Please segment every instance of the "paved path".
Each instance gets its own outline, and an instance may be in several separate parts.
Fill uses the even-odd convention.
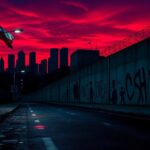
[[[150,144],[149,140],[150,134],[150,130],[148,124],[144,124],[141,120],[135,122],[123,117],[118,116],[99,111],[89,111],[70,108],[62,107],[50,106],[35,104],[26,104],[21,107],[2,124],[0,126],[0,130],[3,134],[3,138],[0,138],[0,144],[1,148],[5,149],[18,150],[131,150],[150,150]]]

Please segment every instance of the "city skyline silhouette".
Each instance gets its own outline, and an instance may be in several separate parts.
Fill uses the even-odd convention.
[[[4,55],[4,57],[9,53],[17,54],[18,51],[23,50],[28,53],[32,51],[36,51],[38,55],[37,56],[37,61],[40,62],[40,60],[46,58],[49,52],[49,47],[59,47],[57,48],[65,47],[69,47],[69,56],[77,49],[99,49],[101,54],[102,55],[106,55],[110,54],[114,52],[114,50],[107,51],[104,49],[116,42],[120,41],[141,30],[145,28],[150,25],[149,18],[150,11],[149,6],[149,1],[145,0],[133,1],[125,0],[127,1],[114,1],[112,0],[107,3],[102,1],[96,0],[91,4],[91,1],[74,0],[66,1],[68,0],[53,1],[45,0],[44,2],[40,1],[23,1],[10,0],[12,1],[5,0],[1,0],[0,6],[2,11],[1,18],[1,24],[6,30],[10,31],[17,28],[21,28],[25,31],[21,34],[14,34],[15,39],[13,44],[14,48],[13,51],[6,47],[2,40],[0,43],[0,56]]]

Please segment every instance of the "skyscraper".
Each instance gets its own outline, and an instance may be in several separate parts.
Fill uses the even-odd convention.
[[[36,63],[36,53],[35,52],[31,52],[29,55],[29,72],[32,74],[36,74],[38,71],[38,67]]]
[[[25,69],[25,53],[23,51],[19,51],[18,56],[16,68],[19,73],[20,71]]]
[[[13,73],[15,68],[15,55],[11,54],[9,54],[8,57],[8,71],[9,73]]]
[[[58,48],[51,48],[50,51],[50,57],[48,61],[48,73],[51,73],[57,70],[58,68]]]
[[[36,53],[34,52],[30,52],[29,57],[29,64],[30,66],[36,63]]]
[[[4,71],[4,60],[1,56],[0,63],[0,73],[3,73]]]
[[[41,60],[41,62],[39,66],[39,71],[40,75],[46,75],[47,71],[47,61],[48,60],[45,59]]]
[[[68,48],[62,48],[60,51],[60,68],[64,68],[68,67]]]

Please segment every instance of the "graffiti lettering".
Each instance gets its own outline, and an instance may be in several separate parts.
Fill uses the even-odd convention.
[[[140,71],[139,69],[138,71],[135,75],[134,79],[134,83],[135,87],[139,90],[138,102],[139,104],[142,103],[143,105],[144,101],[144,98],[147,99],[146,82],[146,77],[145,72],[143,67]]]
[[[128,73],[126,76],[125,82],[125,86],[128,99],[131,101],[133,99],[134,95],[134,91],[130,92],[131,87],[133,87],[133,84],[131,75]]]
[[[113,87],[112,93],[112,97],[111,98],[112,104],[117,104],[118,98],[116,86],[115,80],[113,80],[112,83],[112,89]]]
[[[134,99],[135,93],[135,88],[138,89],[138,103],[140,104],[142,103],[143,104],[145,99],[146,102],[147,97],[146,82],[146,74],[144,69],[143,67],[137,71],[133,78],[132,77],[129,73],[126,76],[125,81],[125,85],[127,96],[130,101],[132,101],[133,97]]]

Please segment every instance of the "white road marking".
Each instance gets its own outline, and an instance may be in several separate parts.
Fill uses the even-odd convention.
[[[50,137],[49,138],[46,137],[42,138],[42,139],[46,148],[46,150],[58,150],[54,143]]]
[[[65,112],[68,114],[72,115],[76,115],[76,113],[70,112]]]
[[[18,142],[18,140],[2,140],[2,143],[5,144],[17,144]]]
[[[40,123],[40,120],[37,119],[33,121],[36,123]]]
[[[107,122],[102,123],[107,126],[112,126],[112,124]]]
[[[37,114],[32,114],[33,117],[37,116],[35,115]]]
[[[27,127],[26,126],[22,126],[22,129],[26,129]]]
[[[72,115],[76,115],[76,113],[69,113]]]
[[[32,114],[33,112],[33,111],[29,105],[28,107],[29,110]]]

